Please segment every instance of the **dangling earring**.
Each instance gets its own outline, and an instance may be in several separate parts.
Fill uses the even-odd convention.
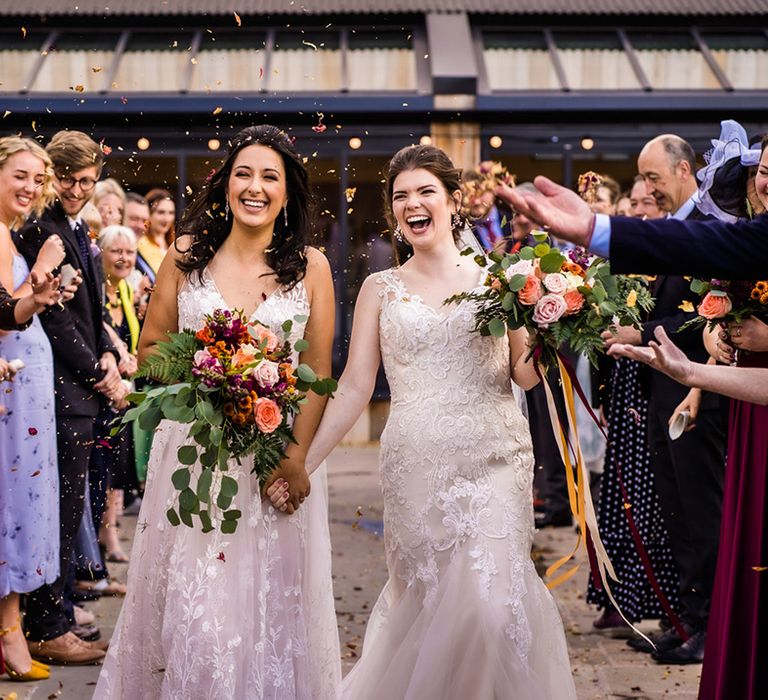
[[[396,225],[393,233],[398,242],[402,243],[404,240],[404,236],[398,222]]]
[[[230,214],[230,207],[228,199],[226,196],[225,201],[225,218],[229,220]]]
[[[283,208],[284,220],[284,224],[287,229],[288,226],[288,215],[287,206],[286,204]]]
[[[455,229],[462,227],[463,223],[463,220],[461,216],[458,212],[454,212],[452,216],[452,228]]]

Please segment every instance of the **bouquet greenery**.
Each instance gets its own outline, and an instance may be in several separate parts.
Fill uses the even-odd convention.
[[[600,334],[614,324],[639,326],[643,314],[652,308],[653,300],[642,277],[611,275],[609,262],[578,248],[563,252],[551,246],[545,232],[534,232],[536,246],[527,246],[512,254],[491,253],[484,291],[475,291],[456,295],[447,301],[472,301],[477,304],[476,329],[483,335],[503,336],[509,329],[527,328],[535,341],[531,351],[546,368],[557,365],[557,349],[566,342],[574,352],[584,354],[594,365],[605,344]],[[487,264],[485,256],[477,256],[478,264]]]
[[[182,523],[193,528],[193,516],[199,517],[204,533],[213,530],[217,521],[223,533],[234,533],[242,512],[230,507],[238,491],[238,481],[227,474],[230,459],[240,460],[252,455],[254,472],[262,483],[283,458],[286,444],[295,441],[290,425],[310,389],[318,394],[332,394],[336,387],[334,379],[320,379],[306,363],[293,367],[292,352],[305,350],[309,345],[303,338],[292,344],[288,339],[294,322],[306,322],[306,317],[297,316],[282,323],[283,340],[261,323],[247,320],[241,312],[218,309],[208,316],[202,329],[169,334],[169,340],[157,344],[157,351],[148,358],[136,375],[164,383],[130,395],[129,400],[136,405],[127,411],[121,420],[123,424],[136,420],[142,430],[153,431],[163,418],[189,425],[188,442],[177,450],[179,466],[170,477],[178,494],[178,507],[167,510],[167,518],[175,527]],[[193,472],[197,474],[197,482],[192,484]]]

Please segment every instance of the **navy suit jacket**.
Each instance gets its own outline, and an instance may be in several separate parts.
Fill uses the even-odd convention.
[[[54,359],[56,410],[58,414],[81,416],[97,416],[102,402],[101,394],[92,388],[105,374],[99,367],[99,359],[107,351],[118,357],[117,352],[104,329],[103,274],[99,261],[92,256],[82,261],[77,239],[58,200],[39,217],[32,217],[13,235],[17,248],[31,266],[48,235],[58,234],[64,243],[65,253],[64,262],[82,270],[83,281],[72,300],[61,306],[50,307],[39,315],[52,347]]]
[[[768,271],[768,213],[749,221],[741,221],[731,224],[714,219],[705,221],[664,219],[643,221],[637,218],[611,217],[610,261],[612,272],[621,273],[669,274],[728,279],[764,279]]]

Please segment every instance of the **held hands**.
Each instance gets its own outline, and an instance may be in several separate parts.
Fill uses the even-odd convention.
[[[309,478],[303,461],[286,457],[272,474],[264,489],[264,494],[269,497],[274,507],[289,515],[296,511],[309,494],[311,488]]]
[[[754,317],[749,317],[738,323],[732,323],[728,325],[727,332],[722,332],[720,336],[721,340],[725,340],[737,349],[758,352],[768,351],[768,326],[762,321]]]
[[[116,361],[112,353],[107,352],[102,355],[99,362],[99,368],[105,372],[104,377],[94,385],[95,389],[103,394],[113,401],[120,398],[121,386],[121,378]]]
[[[689,384],[693,371],[693,363],[688,358],[668,337],[662,326],[658,326],[655,330],[657,342],[651,341],[648,348],[626,344],[615,344],[610,347],[608,354],[613,357],[627,357],[642,362],[651,366],[683,384]]]
[[[495,194],[510,205],[513,209],[541,225],[547,226],[555,234],[578,245],[588,247],[591,239],[594,225],[594,215],[589,206],[579,195],[543,176],[537,176],[533,182],[540,193],[520,192],[505,185],[495,188]]]

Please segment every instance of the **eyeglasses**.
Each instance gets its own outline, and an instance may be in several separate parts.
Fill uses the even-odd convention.
[[[68,175],[61,175],[57,174],[56,176],[61,186],[65,189],[70,189],[78,184],[83,192],[87,192],[93,189],[97,181],[93,178],[89,177],[84,177],[78,179]]]

